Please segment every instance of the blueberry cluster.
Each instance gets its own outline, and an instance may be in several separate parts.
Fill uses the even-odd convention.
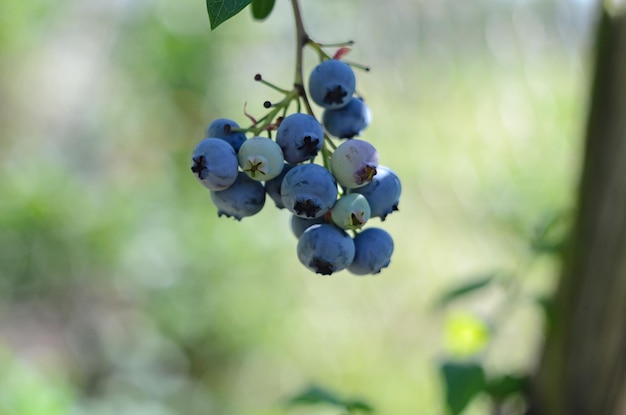
[[[382,228],[363,226],[372,218],[383,220],[398,208],[401,186],[398,176],[389,168],[379,164],[378,153],[374,146],[367,141],[357,138],[370,123],[371,117],[369,109],[361,98],[355,97],[356,79],[351,66],[337,59],[326,59],[314,68],[310,75],[308,87],[309,97],[324,110],[321,123],[312,115],[300,112],[286,114],[288,105],[284,106],[285,116],[270,117],[271,125],[266,121],[264,131],[277,131],[274,139],[257,135],[247,138],[246,132],[259,133],[256,124],[246,130],[230,119],[215,119],[206,130],[206,137],[194,148],[191,170],[199,182],[208,189],[220,216],[232,217],[238,220],[256,214],[264,207],[268,195],[277,207],[291,212],[291,230],[298,239],[297,256],[303,265],[316,273],[327,275],[346,269],[356,275],[376,274],[389,265],[394,247],[393,238]],[[334,144],[331,137],[344,140],[338,145]],[[316,157],[321,153],[322,164],[315,164]]]

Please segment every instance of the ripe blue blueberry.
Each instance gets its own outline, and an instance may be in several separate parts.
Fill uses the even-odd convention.
[[[303,164],[295,167],[286,174],[281,185],[281,197],[284,205],[291,213],[304,218],[314,218],[322,216],[333,206],[336,201],[338,194],[338,190],[335,180],[330,172],[322,166],[315,164]]]
[[[232,120],[224,118],[214,120],[210,123],[206,131],[206,138],[219,138],[225,140],[234,148],[235,152],[238,152],[240,147],[246,140],[245,133],[232,131],[236,129],[240,128],[238,124]]]
[[[370,183],[353,191],[364,195],[370,205],[371,211],[371,217],[380,217],[383,221],[388,214],[398,210],[399,199],[401,194],[401,183],[399,178],[392,170],[385,166],[377,166],[377,173],[374,177],[371,183]]]
[[[330,275],[335,272],[342,270],[348,267],[353,261],[355,253],[355,247],[353,239],[343,230],[331,224],[317,224],[309,227],[304,231],[298,240],[297,247],[297,254],[300,261],[307,268],[317,273],[324,275]]]
[[[207,188],[211,190],[218,191],[226,189],[234,183],[237,177],[238,170],[237,157],[232,146],[222,139],[214,138],[206,138],[198,143],[193,152],[191,170],[196,178]]]
[[[266,137],[252,137],[243,143],[238,153],[239,167],[251,178],[258,181],[265,181],[274,178],[280,174],[283,169],[284,160],[282,151],[276,142]]]
[[[324,108],[333,109],[340,108],[348,104],[354,93],[356,86],[356,77],[351,67],[347,64],[341,61],[333,59],[329,59],[324,61],[315,67],[311,73],[309,79],[309,92],[311,97],[314,102]]]
[[[218,216],[221,217],[222,215],[240,220],[244,217],[251,216],[259,212],[263,207],[266,199],[265,190],[261,183],[250,178],[244,172],[239,172],[236,181],[228,188],[222,191],[211,191],[211,198],[218,209]]]
[[[331,209],[331,217],[333,222],[342,229],[351,230],[360,229],[367,221],[370,217],[370,208],[366,198],[362,195],[357,193],[343,194]]]
[[[296,238],[299,238],[306,229],[313,225],[318,224],[328,223],[326,220],[326,215],[317,218],[309,219],[300,217],[292,214],[290,221],[290,226],[293,233]]]
[[[343,186],[350,189],[358,188],[371,182],[377,171],[378,161],[378,154],[374,146],[368,142],[358,139],[352,139],[344,142],[338,146],[332,154],[330,162],[331,170],[337,181]]]
[[[339,138],[351,138],[360,135],[363,130],[371,123],[371,113],[364,101],[360,98],[353,97],[346,106],[338,109],[329,109],[325,110],[322,116],[322,122],[329,134]]]
[[[276,142],[281,148],[283,152],[285,160],[289,163],[295,164],[310,160],[316,156],[322,146],[324,138],[324,133],[322,125],[318,122],[316,118],[308,114],[300,113],[295,113],[288,116],[282,120],[278,128],[276,136]]]
[[[295,165],[285,163],[281,172],[278,176],[265,182],[265,188],[267,195],[269,195],[274,202],[277,208],[282,209],[285,207],[282,200],[281,193],[281,187],[284,177]]]
[[[380,272],[382,268],[388,267],[394,248],[393,238],[385,230],[378,228],[369,228],[360,232],[354,237],[355,253],[354,259],[348,267],[348,271],[357,275],[375,274]]]

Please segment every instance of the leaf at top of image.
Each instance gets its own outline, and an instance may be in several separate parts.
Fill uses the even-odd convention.
[[[209,17],[211,28],[211,30],[215,30],[219,25],[237,14],[247,6],[252,0],[206,0],[207,10]]]
[[[267,18],[273,9],[275,4],[275,0],[252,0],[252,6],[251,4],[252,14],[254,19],[261,20]]]

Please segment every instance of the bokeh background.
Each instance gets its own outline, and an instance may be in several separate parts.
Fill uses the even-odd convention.
[[[260,214],[240,221],[218,217],[207,191],[195,181],[189,170],[191,152],[211,120],[225,116],[247,126],[243,107],[256,116],[263,115],[262,102],[278,95],[252,80],[255,73],[289,89],[294,65],[294,28],[289,2],[280,0],[266,22],[253,22],[248,9],[211,33],[204,0],[36,0],[3,0],[0,4],[0,415],[122,414],[338,414],[337,408],[284,408],[284,400],[313,383],[345,396],[360,397],[384,415],[444,413],[443,389],[438,366],[443,359],[480,356],[490,373],[522,373],[532,370],[541,338],[543,317],[534,300],[551,292],[559,269],[555,257],[534,251],[532,241],[539,225],[571,209],[578,179],[596,5],[590,0],[363,1],[302,0],[305,24],[312,37],[320,42],[357,41],[348,59],[369,65],[371,72],[357,72],[358,88],[373,112],[373,121],[362,137],[378,147],[381,163],[398,172],[404,186],[399,210],[380,225],[393,235],[396,247],[391,266],[379,275],[361,278],[343,272],[328,278],[312,274],[298,263],[288,212],[275,209],[270,199]],[[433,306],[447,290],[481,275],[496,273],[511,277],[473,297],[442,307]],[[478,398],[466,413],[486,414],[487,402]],[[316,61],[312,52],[305,55],[308,71]]]

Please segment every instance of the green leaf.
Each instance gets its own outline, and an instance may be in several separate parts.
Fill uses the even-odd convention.
[[[255,19],[260,20],[267,18],[272,11],[275,4],[275,0],[252,0],[252,14]]]
[[[363,401],[359,400],[349,400],[344,402],[345,408],[348,412],[359,411],[368,413],[372,413],[374,412],[373,407],[370,406],[370,405]]]
[[[217,28],[222,23],[236,15],[248,5],[253,0],[206,0],[207,10],[209,17],[211,28],[213,30]]]
[[[498,272],[492,272],[492,273],[477,277],[452,288],[442,294],[436,302],[435,305],[437,308],[441,308],[447,305],[451,302],[459,298],[479,290],[487,286],[501,274]]]
[[[339,397],[329,390],[316,386],[311,386],[286,401],[288,406],[308,405],[317,404],[325,404],[341,408],[342,410],[353,411],[360,411],[369,413],[373,413],[373,408],[364,401],[356,399],[344,399]]]
[[[445,396],[446,404],[450,414],[457,415],[461,413],[472,400],[472,399],[485,390],[486,383],[484,370],[481,365],[474,363],[460,363],[447,361],[442,364],[440,369],[442,373],[445,385],[446,397]]]
[[[325,389],[316,386],[312,386],[307,389],[301,392],[288,400],[288,404],[291,405],[310,404],[325,403],[329,404],[336,405],[340,402],[339,398],[329,391]]]
[[[488,380],[485,390],[491,396],[494,401],[501,402],[512,395],[523,393],[528,385],[529,379],[527,376],[504,375]]]

